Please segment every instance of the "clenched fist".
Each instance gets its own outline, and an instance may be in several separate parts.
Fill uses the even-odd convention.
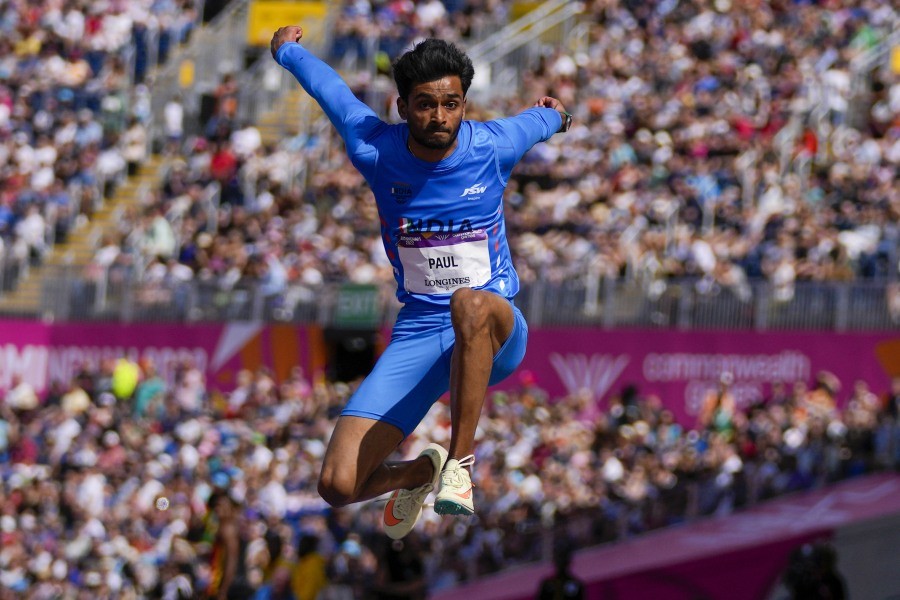
[[[274,34],[270,44],[270,48],[273,59],[274,59],[278,50],[284,43],[291,42],[298,42],[302,38],[303,32],[302,27],[298,26],[285,26],[278,29]]]

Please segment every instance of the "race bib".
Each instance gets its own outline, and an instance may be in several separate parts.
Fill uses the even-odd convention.
[[[408,292],[426,294],[445,294],[464,287],[477,287],[485,284],[490,280],[491,270],[487,235],[482,229],[469,232],[454,234],[415,233],[401,235],[398,241],[399,256],[404,272],[404,287]]]

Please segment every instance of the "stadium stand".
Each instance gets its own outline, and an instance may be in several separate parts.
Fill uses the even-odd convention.
[[[685,325],[684,319],[701,326],[849,328],[894,326],[898,319],[895,173],[898,162],[896,75],[884,66],[875,67],[869,87],[875,91],[862,130],[847,126],[860,110],[850,110],[855,64],[879,48],[877,42],[898,18],[888,7],[878,7],[867,20],[851,11],[801,7],[802,19],[786,20],[776,5],[764,19],[773,36],[753,35],[760,25],[742,11],[680,10],[644,16],[640,27],[626,8],[587,5],[571,35],[573,52],[539,52],[537,69],[518,68],[524,97],[559,89],[577,108],[576,127],[568,137],[536,148],[510,185],[508,196],[516,262],[526,288],[587,299],[571,313],[608,324]],[[182,134],[178,154],[165,169],[190,164],[191,181],[206,190],[174,200],[156,192],[138,200],[142,211],[159,206],[179,228],[184,207],[204,214],[211,205],[226,207],[224,223],[189,223],[174,236],[194,279],[206,274],[196,260],[198,243],[209,244],[230,227],[231,207],[257,225],[246,242],[256,260],[240,260],[226,280],[244,279],[244,294],[261,290],[261,278],[282,270],[288,303],[258,318],[307,319],[295,300],[309,297],[310,282],[342,280],[390,285],[390,274],[379,247],[377,218],[370,210],[365,188],[333,141],[328,126],[314,120],[303,132],[284,126],[282,138],[244,118],[259,98],[236,95],[235,114],[222,119],[213,107],[203,131]],[[391,100],[384,64],[397,24],[417,22],[392,4],[378,9],[352,2],[336,22],[335,61],[376,66],[348,74],[363,95],[390,115]],[[491,102],[474,102],[470,112],[483,118],[520,110],[522,102],[489,89],[472,92],[476,99],[490,93]],[[392,32],[351,43],[361,22]],[[667,25],[672,42],[662,48],[649,33]],[[213,157],[234,169],[212,174],[204,164]],[[141,266],[128,280],[136,294],[144,284]],[[169,318],[208,318],[207,313],[179,311]],[[798,48],[778,45],[784,40],[807,40]],[[220,80],[209,94],[213,101],[224,89]],[[496,61],[485,66],[498,73],[505,72]],[[309,166],[318,162],[328,167],[313,173]],[[401,38],[420,34],[410,26]],[[458,31],[475,29],[469,20]],[[307,225],[290,229],[298,219]]]
[[[879,55],[899,18],[888,2],[846,8],[826,3],[625,2],[580,2],[581,13],[565,23],[566,43],[526,45],[535,54],[510,56],[518,92],[510,98],[483,81],[473,93],[473,117],[512,113],[551,89],[576,109],[576,126],[565,140],[536,147],[508,189],[509,223],[521,278],[559,315],[552,292],[576,299],[591,321],[607,324],[853,327],[855,323],[896,327],[900,145],[900,75],[881,62],[870,65],[864,85],[871,97],[860,107],[859,60]],[[379,245],[377,220],[366,189],[321,120],[309,117],[270,130],[229,72],[214,72],[202,128],[196,98],[158,91],[149,75],[175,44],[202,35],[195,3],[109,3],[109,12],[76,1],[45,13],[36,4],[0,1],[0,151],[4,264],[3,295],[29,270],[45,276],[24,303],[36,314],[62,319],[250,320],[313,321],[327,285],[388,283],[392,277]],[[162,378],[159,364],[110,359],[82,365],[75,377],[39,394],[28,382],[11,378],[0,403],[0,597],[52,598],[90,590],[92,597],[193,597],[209,587],[218,514],[209,500],[226,494],[239,508],[246,587],[263,599],[288,585],[301,597],[300,573],[318,572],[326,598],[354,598],[371,592],[386,559],[377,506],[328,509],[314,491],[319,462],[336,414],[358,381],[329,381],[298,370],[280,381],[267,369],[239,372],[234,390],[223,392],[191,361],[180,362],[172,379]],[[427,515],[408,543],[416,549],[431,594],[503,569],[546,559],[554,537],[564,537],[580,548],[629,540],[647,532],[759,506],[768,500],[900,467],[900,378],[888,390],[823,374],[815,380],[777,390],[748,408],[714,396],[695,423],[678,423],[655,396],[634,388],[618,389],[602,411],[588,393],[553,397],[525,377],[516,388],[490,394],[478,446],[479,515],[468,523]],[[502,29],[520,3],[495,1],[360,2],[346,2],[334,27],[331,58],[390,119],[391,94],[384,61],[418,35],[435,34],[474,46]],[[447,412],[439,406],[397,454],[413,457],[426,442],[448,440]],[[685,312],[686,296],[697,306],[750,306],[747,322],[724,308],[718,317]],[[604,311],[602,292],[647,309],[638,316]],[[795,316],[777,323],[766,306],[796,306]],[[80,20],[98,33],[66,39],[63,33]],[[826,296],[828,318],[803,321]],[[29,80],[37,68],[62,79]],[[498,76],[510,66],[484,58]],[[522,304],[549,322],[528,295]],[[591,285],[602,306],[589,312]],[[95,232],[79,222],[113,225]],[[165,493],[168,510],[153,504]]]
[[[43,4],[3,1],[0,5],[2,24],[0,96],[0,185],[3,195],[0,265],[0,291],[12,291],[32,267],[40,267],[56,245],[69,240],[70,235],[83,228],[130,174],[135,176],[149,145],[146,130],[149,126],[147,74],[166,60],[173,50],[188,40],[199,19],[193,2],[74,2]],[[39,305],[39,285],[31,284],[30,293],[23,294],[27,304]],[[58,253],[57,264],[74,260],[68,250]]]

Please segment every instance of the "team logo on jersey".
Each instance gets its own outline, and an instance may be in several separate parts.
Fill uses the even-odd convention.
[[[411,184],[404,182],[392,182],[391,185],[390,192],[394,199],[399,204],[405,204],[411,199],[412,193]]]
[[[460,197],[471,197],[471,199],[477,199],[486,191],[486,187],[480,182],[465,189],[462,193]]]
[[[474,231],[470,219],[464,219],[456,221],[449,219],[445,221],[440,219],[420,219],[400,217],[400,234],[419,234],[425,236],[429,236],[433,234],[461,234]]]

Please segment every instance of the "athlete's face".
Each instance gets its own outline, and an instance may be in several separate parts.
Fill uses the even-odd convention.
[[[407,99],[398,98],[397,103],[399,115],[407,121],[411,136],[413,141],[427,151],[433,151],[432,157],[442,158],[449,155],[455,147],[460,125],[464,117],[466,101],[459,76],[449,76],[433,81],[419,84],[413,87]]]

